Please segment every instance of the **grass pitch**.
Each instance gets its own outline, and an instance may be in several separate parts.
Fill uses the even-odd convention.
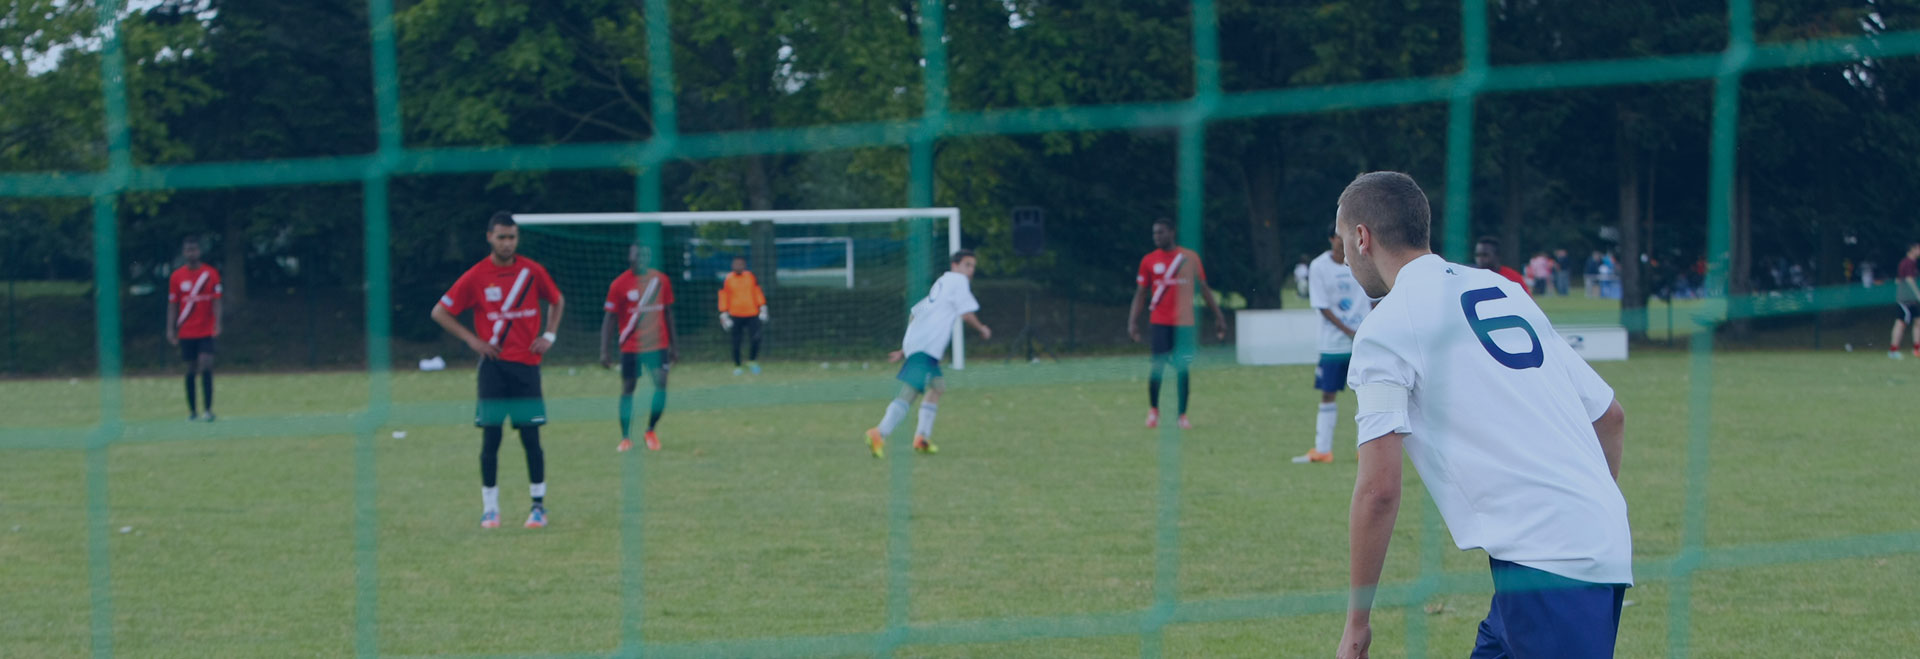
[[[545,379],[555,422],[545,430],[551,527],[519,529],[526,503],[523,455],[510,434],[500,464],[505,529],[480,530],[471,371],[395,374],[392,423],[375,434],[377,571],[373,636],[382,655],[499,655],[608,653],[622,641],[622,469],[639,462],[641,635],[683,653],[733,656],[754,648],[845,651],[887,622],[889,464],[867,457],[860,438],[893,392],[890,367],[874,364],[772,364],[764,377],[736,379],[714,364],[677,368],[660,453],[614,454],[613,374],[549,365]],[[367,406],[367,379],[359,374],[221,376],[217,425],[187,424],[177,377],[124,381],[125,441],[106,450],[109,593],[97,604],[89,587],[85,430],[100,418],[97,381],[41,380],[0,383],[9,408],[0,435],[0,656],[54,657],[91,655],[94,612],[110,612],[112,652],[138,657],[345,656],[356,652],[354,412]],[[1908,409],[1920,385],[1920,361],[1841,353],[1735,353],[1716,356],[1705,516],[1706,570],[1675,582],[1686,514],[1689,362],[1679,353],[1640,352],[1631,362],[1599,364],[1630,415],[1622,482],[1631,510],[1640,581],[1623,616],[1620,657],[1668,657],[1670,638],[1689,639],[1689,657],[1901,656],[1920,644],[1920,505],[1915,506],[1920,455],[1902,440],[1920,428]],[[1028,366],[981,363],[953,375],[936,432],[940,455],[912,456],[908,621],[923,631],[898,656],[1138,656],[1143,640],[1126,620],[1154,603],[1160,436],[1142,428],[1145,357]],[[1351,394],[1344,397],[1334,466],[1289,464],[1310,445],[1314,407],[1310,368],[1217,366],[1195,371],[1194,429],[1181,437],[1177,593],[1182,605],[1160,641],[1165,656],[1327,656],[1339,639],[1346,557],[1346,504],[1353,480]],[[1424,488],[1410,481],[1385,579],[1413,584],[1425,560],[1439,584],[1467,588],[1376,614],[1376,657],[1406,656],[1413,636],[1429,656],[1463,656],[1487,603],[1484,553],[1455,551],[1448,536],[1428,537]],[[1690,584],[1688,610],[1669,610],[1680,584]],[[766,646],[701,644],[766,638]]]

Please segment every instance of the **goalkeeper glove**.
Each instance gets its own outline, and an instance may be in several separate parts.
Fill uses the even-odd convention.
[[[758,316],[761,321],[765,322],[769,320],[768,308],[764,305],[760,307]]]
[[[720,322],[724,330],[731,330],[733,325],[733,321],[729,313],[719,313]]]

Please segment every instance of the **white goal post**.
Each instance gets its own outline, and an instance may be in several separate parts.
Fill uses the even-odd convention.
[[[516,223],[531,225],[605,225],[655,223],[665,226],[686,226],[724,222],[748,223],[758,221],[771,221],[777,224],[822,224],[889,223],[907,219],[930,218],[946,221],[949,255],[961,249],[960,210],[952,207],[901,208],[687,212],[547,213],[517,213],[512,216]],[[952,343],[952,368],[965,369],[964,328],[956,320]],[[935,263],[936,272],[942,271]]]

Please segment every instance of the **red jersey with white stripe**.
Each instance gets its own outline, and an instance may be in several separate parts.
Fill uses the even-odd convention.
[[[203,263],[198,268],[183,266],[171,273],[168,289],[168,301],[175,305],[176,315],[172,320],[178,331],[178,338],[187,339],[207,338],[214,335],[215,322],[213,304],[222,294],[221,280],[217,270]]]
[[[503,360],[537,366],[543,357],[531,350],[532,343],[544,331],[541,322],[541,304],[561,300],[561,295],[547,271],[541,266],[525,256],[516,256],[511,265],[497,265],[490,256],[469,269],[440,300],[440,304],[456,315],[474,307],[474,330],[479,339],[499,347]]]
[[[668,349],[671,341],[665,310],[675,301],[670,279],[658,270],[649,270],[643,275],[638,276],[630,269],[617,277],[610,286],[604,306],[605,310],[613,314],[619,329],[618,342],[623,353],[651,352]]]
[[[1191,326],[1195,324],[1193,309],[1196,282],[1205,282],[1205,274],[1199,258],[1192,250],[1178,247],[1172,250],[1153,250],[1142,259],[1136,280],[1137,284],[1148,286],[1151,294],[1149,299],[1150,321],[1154,325]]]

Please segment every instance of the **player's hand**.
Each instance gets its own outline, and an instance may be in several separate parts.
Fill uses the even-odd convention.
[[[610,370],[613,366],[612,361],[607,353],[604,350],[600,353],[598,362],[603,368]]]
[[[1128,329],[1128,334],[1132,341],[1139,344],[1142,340],[1141,335],[1136,325],[1130,323]]]
[[[469,348],[481,356],[491,358],[499,358],[500,354],[500,348],[492,344],[481,340],[476,336],[466,340],[466,343]]]
[[[177,346],[179,341],[177,334],[172,331],[166,332],[166,340],[171,345]]]
[[[553,342],[548,340],[543,337],[538,337],[531,343],[531,351],[536,354],[543,354],[552,347]]]
[[[729,314],[722,312],[719,316],[720,323],[724,331],[725,330],[730,331],[733,325],[733,321]]]
[[[904,357],[904,352],[899,350],[889,352],[888,359],[889,363],[901,361]]]
[[[1349,622],[1346,627],[1336,655],[1337,659],[1366,659],[1369,655],[1369,649],[1371,641],[1371,631],[1369,623],[1357,623]]]
[[[1216,337],[1220,340],[1226,340],[1228,326],[1223,314],[1216,313]]]
[[[977,329],[983,340],[991,340],[992,333],[989,327],[983,324]]]
[[[670,347],[666,352],[665,357],[667,365],[670,365],[677,363],[679,353],[677,347]]]
[[[769,314],[767,308],[763,306],[760,308],[758,317],[763,323],[770,321]]]

